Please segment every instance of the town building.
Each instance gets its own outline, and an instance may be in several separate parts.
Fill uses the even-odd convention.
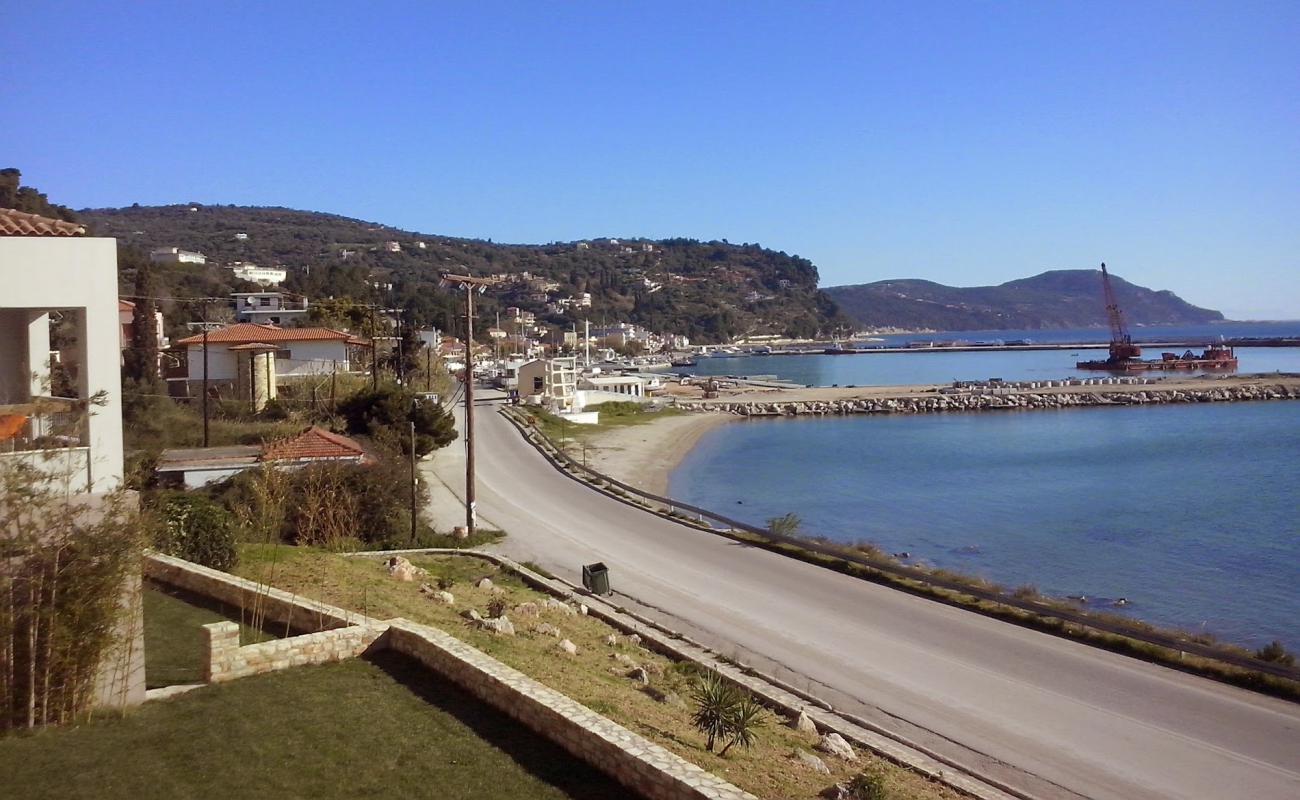
[[[274,379],[278,379],[349,372],[356,349],[369,347],[369,342],[355,338],[349,333],[321,327],[285,328],[267,324],[238,323],[209,332],[207,370],[209,384],[219,391],[233,392],[247,367],[245,362],[254,360],[249,349],[237,349],[242,346],[259,345],[269,346],[274,365]],[[184,383],[184,391],[172,391],[174,395],[199,396],[204,375],[203,334],[197,334],[177,341],[175,347],[183,351],[185,364],[175,373],[168,376],[169,383]],[[240,394],[237,399],[251,399]]]
[[[154,248],[150,254],[150,263],[161,264],[193,264],[202,265],[206,263],[206,256],[199,252],[189,251],[176,247]]]
[[[237,262],[230,265],[234,277],[267,286],[282,283],[287,277],[287,270],[279,267],[273,268],[260,267],[254,264],[245,262]]]
[[[121,321],[117,296],[117,263],[115,239],[85,236],[84,226],[0,208],[0,273],[6,276],[4,291],[0,293],[0,459],[21,461],[58,474],[73,492],[106,493],[119,487],[123,474],[120,365]],[[72,322],[75,343],[61,352],[62,369],[71,377],[76,398],[58,397],[51,373],[50,318],[55,313]],[[88,407],[85,398],[96,398],[94,408]],[[43,443],[58,442],[56,449]]]
[[[118,299],[118,309],[120,332],[120,348],[125,349],[131,346],[134,339],[134,320],[136,303],[130,301]],[[169,346],[169,339],[163,335],[164,325],[163,313],[157,309],[154,313],[155,320],[156,342],[159,351]]]
[[[165,450],[160,456],[156,471],[162,485],[195,489],[225,480],[241,472],[266,464],[279,469],[297,469],[317,463],[369,464],[374,460],[359,443],[348,437],[313,426],[302,432],[262,445],[175,449]]]
[[[309,304],[308,298],[277,291],[241,292],[232,293],[237,319],[242,322],[282,325],[289,321],[306,318]]]
[[[386,241],[383,245],[385,250],[388,252],[401,252],[401,244],[396,241]]]

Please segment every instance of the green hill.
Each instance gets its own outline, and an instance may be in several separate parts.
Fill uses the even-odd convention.
[[[1100,270],[1056,270],[994,286],[974,287],[953,287],[922,280],[891,280],[859,285],[830,287],[825,290],[846,316],[859,326],[943,330],[1036,329],[1106,326]],[[1112,274],[1111,278],[1119,304],[1129,324],[1196,324],[1224,319],[1220,312],[1193,306],[1167,290],[1157,291],[1132,284]]]
[[[140,255],[155,247],[175,247],[202,252],[213,262],[247,261],[263,266],[284,265],[290,274],[284,288],[313,298],[344,297],[406,309],[417,322],[451,330],[458,299],[436,286],[443,270],[483,275],[527,272],[539,280],[512,283],[486,293],[479,308],[485,324],[501,309],[514,306],[536,313],[539,320],[564,330],[586,318],[593,323],[628,321],[662,332],[688,335],[695,342],[721,342],[740,335],[771,333],[810,337],[837,324],[834,305],[817,289],[818,273],[811,261],[751,244],[732,244],[724,241],[603,239],[540,245],[512,245],[418,233],[337,215],[266,207],[207,206],[196,203],[172,206],[81,210],[77,215],[98,235],[113,236]],[[174,295],[217,294],[234,289],[228,269],[184,267],[163,269],[162,281]],[[555,299],[591,293],[591,308],[556,310]],[[401,251],[389,251],[387,242],[396,242]]]

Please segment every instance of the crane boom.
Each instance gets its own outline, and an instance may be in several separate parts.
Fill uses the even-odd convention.
[[[1111,335],[1109,351],[1111,361],[1118,362],[1138,357],[1141,353],[1140,348],[1132,344],[1131,337],[1124,322],[1122,313],[1117,302],[1106,266],[1103,261],[1101,268],[1105,304]]]

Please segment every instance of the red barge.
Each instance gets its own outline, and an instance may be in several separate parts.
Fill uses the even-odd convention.
[[[1133,343],[1116,300],[1105,264],[1101,263],[1103,290],[1111,333],[1108,358],[1104,360],[1077,361],[1076,367],[1080,369],[1120,372],[1192,370],[1236,371],[1238,360],[1232,348],[1221,344],[1209,345],[1200,355],[1188,350],[1182,354],[1163,352],[1160,359],[1140,359],[1141,348]]]

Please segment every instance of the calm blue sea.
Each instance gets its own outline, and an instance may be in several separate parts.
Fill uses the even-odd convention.
[[[1132,602],[1123,612],[1159,624],[1206,631],[1254,648],[1274,638],[1300,649],[1300,402],[1249,403],[997,413],[748,420],[710,431],[671,476],[671,496],[758,524],[791,511],[801,516],[806,531],[845,541],[864,539],[931,564],[977,574],[1009,586],[1032,584],[1053,595],[1085,595],[1098,606],[1123,596]],[[832,360],[875,363],[889,357],[853,356]]]
[[[948,352],[944,350],[835,356],[820,355],[701,358],[696,367],[673,369],[678,372],[703,375],[775,375],[784,380],[812,386],[859,386],[927,384],[998,377],[1008,380],[1045,380],[1081,376],[1096,377],[1102,373],[1076,370],[1075,361],[1106,358],[1105,344],[1092,348],[1042,351]],[[1161,340],[1212,341],[1219,337],[1271,337],[1300,336],[1300,322],[1232,323],[1196,326],[1154,326],[1135,329],[1135,340]],[[1107,333],[1099,329],[1042,331],[977,331],[883,336],[886,345],[900,346],[912,341],[986,341],[1028,338],[1038,343],[1105,340]],[[1300,372],[1300,348],[1238,348],[1239,373]],[[1158,348],[1149,352],[1146,357],[1158,357]]]

